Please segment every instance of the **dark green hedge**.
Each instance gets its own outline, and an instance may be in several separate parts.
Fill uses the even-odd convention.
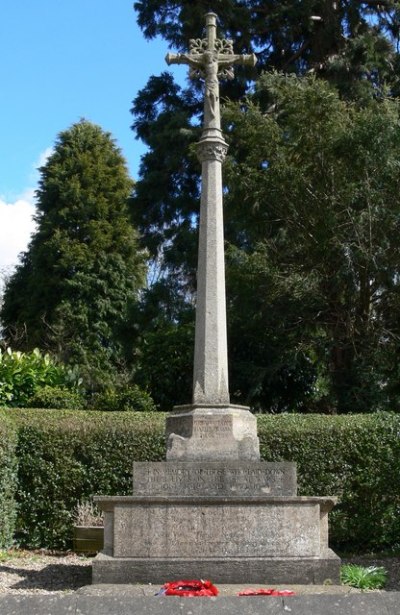
[[[77,502],[96,494],[128,494],[132,492],[132,461],[161,460],[165,457],[164,430],[165,415],[161,413],[104,413],[77,411],[28,410],[8,410],[7,415],[18,429],[18,442],[17,539],[25,546],[62,548],[71,546],[72,512]],[[263,415],[258,418],[262,457],[266,460],[284,460],[297,462],[300,495],[338,495],[342,501],[331,515],[331,541],[334,548],[358,551],[393,547],[400,549],[400,415],[372,414],[352,416],[282,415]]]
[[[17,487],[17,458],[16,454],[17,438],[17,433],[11,420],[0,410],[0,549],[9,547],[13,542],[16,514],[15,495]]]
[[[364,551],[391,548],[398,550],[400,546],[400,416],[396,414],[376,413],[367,415],[324,416],[320,415],[282,415],[275,417],[263,415],[259,420],[259,431],[262,457],[266,460],[288,460],[297,462],[299,495],[337,495],[341,500],[330,516],[330,541],[336,549]]]
[[[92,412],[76,411],[32,410],[23,409],[13,413],[19,432],[18,452],[19,464],[19,483],[17,495],[18,513],[16,537],[20,544],[30,547],[63,548],[71,547],[73,511],[78,501],[86,499],[95,494],[132,494],[132,460],[162,459],[165,454],[163,431],[163,421],[157,414]]]

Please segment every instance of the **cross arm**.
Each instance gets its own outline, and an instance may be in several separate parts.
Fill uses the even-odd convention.
[[[202,65],[201,56],[197,60],[193,55],[185,54],[178,54],[168,53],[165,58],[165,60],[168,65],[175,64],[185,64],[197,68]]]
[[[228,54],[218,54],[218,64],[221,66],[227,65],[231,65],[235,64],[236,65],[249,66],[254,67],[257,62],[257,58],[255,54],[244,54],[240,55],[232,54],[234,55]]]

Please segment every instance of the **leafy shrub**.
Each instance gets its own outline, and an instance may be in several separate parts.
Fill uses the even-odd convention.
[[[155,411],[156,407],[152,398],[149,394],[141,389],[137,385],[133,385],[120,390],[107,390],[103,392],[93,395],[92,408],[99,411],[139,411],[148,412]]]
[[[77,384],[78,375],[73,371],[57,363],[47,354],[43,354],[37,349],[27,353],[12,350],[8,347],[5,352],[0,351],[0,405],[11,407],[25,407],[29,399],[35,394],[38,389],[47,385],[52,386],[57,386]]]
[[[330,515],[330,539],[336,549],[351,552],[400,548],[400,491],[399,487],[400,465],[400,414],[375,413],[368,415],[349,415],[333,416],[288,414],[279,416],[263,415],[258,420],[262,458],[269,461],[289,460],[297,463],[299,495],[333,495],[339,497],[339,502]]]
[[[127,495],[132,493],[132,461],[161,460],[165,455],[163,416],[157,423],[158,413],[105,412],[83,411],[20,409],[18,413],[12,412],[19,434],[18,450],[19,466],[17,499],[18,513],[16,536],[20,545],[31,548],[70,548],[72,544],[72,534],[73,520],[77,502],[91,500],[93,495]]]
[[[192,390],[193,366],[194,327],[194,317],[188,312],[184,316],[180,307],[179,324],[166,322],[161,319],[159,323],[155,325],[155,329],[145,333],[141,340],[140,351],[140,361],[135,377],[138,383],[151,391],[157,406],[167,411],[172,410],[173,404],[186,403],[191,397]],[[190,322],[183,322],[188,318]],[[163,293],[162,286],[159,291]],[[173,301],[170,297],[168,301]]]
[[[359,565],[350,564],[342,566],[340,575],[341,579],[341,583],[354,587],[362,589],[382,589],[386,584],[388,575],[386,570],[382,567],[373,566],[365,567]]]
[[[96,411],[105,411],[116,412],[120,410],[119,405],[119,397],[118,393],[115,389],[111,390],[107,389],[101,392],[94,393],[89,401],[89,407]]]
[[[15,493],[17,489],[17,459],[16,455],[17,435],[15,430],[9,419],[0,411],[0,549],[8,548],[12,544],[15,527],[16,513]]]
[[[38,389],[34,394],[27,402],[27,407],[35,408],[56,409],[64,409],[77,410],[82,409],[85,405],[85,401],[82,394],[77,389],[69,389],[57,386],[53,387],[47,385],[42,388]]]
[[[120,410],[148,412],[155,411],[156,407],[150,394],[140,388],[136,385],[133,385],[120,392],[119,395],[121,406]]]

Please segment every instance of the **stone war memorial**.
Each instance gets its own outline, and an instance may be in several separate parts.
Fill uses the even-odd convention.
[[[216,583],[275,583],[310,584],[339,583],[340,560],[328,546],[328,514],[336,502],[334,497],[297,497],[296,465],[290,462],[273,463],[260,461],[256,419],[248,408],[229,403],[224,259],[222,165],[227,149],[220,123],[219,79],[233,78],[234,65],[255,65],[255,55],[235,55],[231,41],[217,38],[217,16],[209,12],[206,16],[206,35],[204,39],[191,40],[188,53],[166,55],[167,64],[188,64],[191,77],[204,79],[204,122],[202,135],[197,147],[198,157],[202,167],[193,388],[192,405],[176,406],[166,421],[167,454],[165,462],[138,462],[133,464],[133,496],[99,496],[94,499],[105,514],[104,549],[93,561],[93,584],[161,583],[180,578],[209,578]]]

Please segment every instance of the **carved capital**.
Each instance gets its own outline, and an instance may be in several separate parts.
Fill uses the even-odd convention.
[[[199,142],[197,145],[197,155],[201,163],[207,160],[216,160],[222,163],[226,156],[228,149],[227,143],[218,142]]]

